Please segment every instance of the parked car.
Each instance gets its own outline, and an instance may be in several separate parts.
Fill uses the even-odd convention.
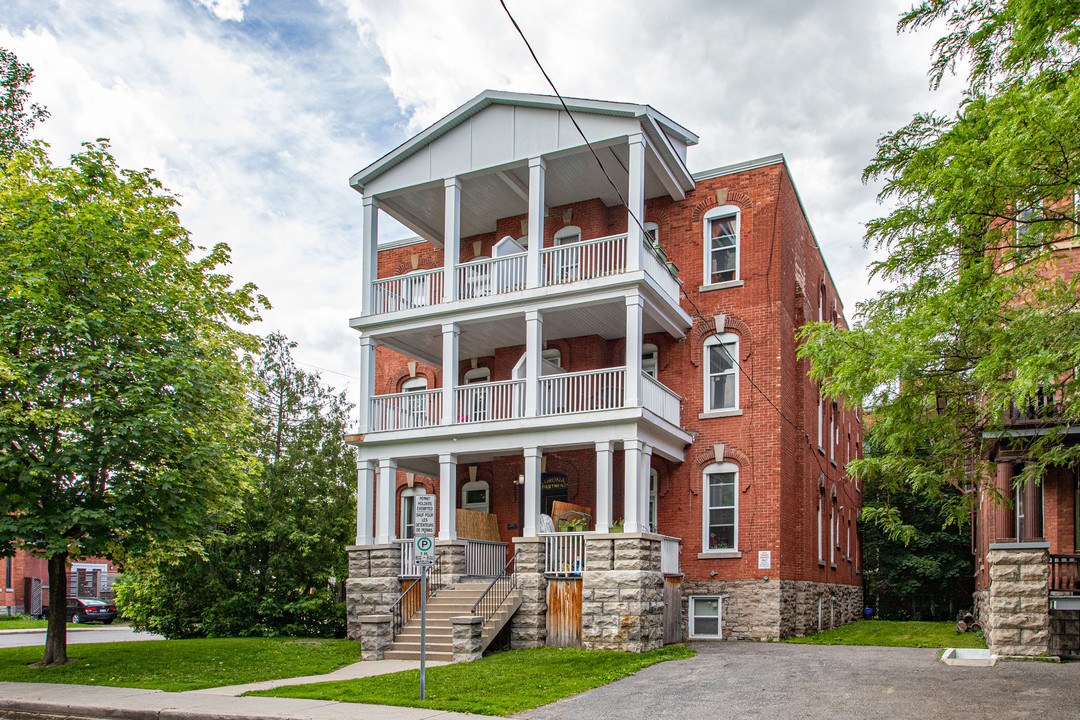
[[[112,623],[117,617],[116,603],[93,598],[68,598],[67,615],[69,621],[76,623],[101,622],[107,625]]]

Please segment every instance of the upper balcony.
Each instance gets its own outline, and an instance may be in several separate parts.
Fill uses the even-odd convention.
[[[392,333],[396,324],[418,321],[433,324],[455,321],[454,316],[479,306],[530,309],[536,300],[562,297],[590,305],[596,292],[622,290],[639,293],[686,329],[690,319],[679,307],[680,287],[676,271],[644,231],[646,200],[665,196],[681,201],[695,185],[685,165],[686,147],[697,142],[696,136],[648,106],[569,99],[570,117],[557,98],[487,91],[355,175],[350,184],[365,196],[360,314],[350,322],[360,332]],[[378,233],[380,212],[397,220],[442,253],[442,266],[389,277],[379,271]],[[563,208],[591,201],[613,213],[609,223],[572,222]],[[489,257],[463,256],[462,249],[469,239]],[[558,235],[581,224],[577,236]]]

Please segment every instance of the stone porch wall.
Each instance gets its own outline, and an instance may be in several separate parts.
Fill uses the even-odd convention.
[[[361,640],[362,633],[361,617],[365,616],[389,614],[393,605],[401,594],[399,575],[401,570],[400,549],[397,544],[374,546],[350,546],[346,548],[349,560],[349,577],[346,581],[346,603],[347,637],[352,640]]]
[[[1047,549],[1035,547],[992,547],[987,556],[990,577],[988,622],[983,625],[990,650],[997,655],[1012,656],[1033,656],[1050,654],[1049,570]]]
[[[863,587],[856,585],[785,580],[781,583],[781,638],[796,636],[800,637],[847,624],[862,617],[864,604]],[[821,612],[819,617],[819,599]]]
[[[585,648],[642,652],[661,647],[663,641],[664,578],[661,572],[661,538],[647,534],[614,535],[586,539],[586,569],[582,576],[582,643]]]
[[[547,631],[547,580],[544,575],[545,557],[545,546],[542,538],[514,538],[516,551],[515,570],[517,577],[517,583],[522,595],[521,605],[510,621],[510,642],[513,649],[542,647],[546,645]]]
[[[1049,654],[1063,658],[1080,659],[1080,610],[1050,610],[1049,615]]]

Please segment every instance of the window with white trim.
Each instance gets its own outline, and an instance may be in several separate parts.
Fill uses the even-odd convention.
[[[489,483],[485,481],[471,481],[463,485],[461,491],[461,508],[465,510],[469,510],[487,513],[490,509]]]
[[[653,532],[657,532],[658,514],[658,488],[659,484],[658,471],[654,468],[650,468],[649,503],[649,511],[648,515],[650,524],[649,529]]]
[[[408,397],[402,398],[402,410],[409,427],[422,427],[429,423],[427,397],[419,397]],[[420,393],[428,389],[428,380],[423,376],[407,378],[402,384],[401,392],[406,394],[415,393]]]
[[[738,373],[736,363],[739,353],[739,337],[731,332],[719,335],[713,334],[704,343],[705,364],[704,391],[706,411],[730,410],[739,408]]]
[[[555,254],[554,279],[560,282],[571,282],[580,279],[580,248],[578,248]],[[582,238],[581,229],[577,226],[566,226],[557,231],[554,235],[553,242],[555,246],[569,245],[580,242]]]
[[[541,354],[542,360],[548,362],[557,367],[561,367],[561,351],[556,348],[551,348],[549,349],[543,350]]]
[[[646,235],[654,247],[659,247],[659,227],[657,223],[653,222],[646,222],[644,225],[644,230]]]
[[[463,384],[485,383],[490,381],[491,373],[490,368],[483,367],[479,367],[468,370],[463,377]]]
[[[738,466],[730,462],[712,463],[706,467],[703,473],[704,490],[703,495],[703,548],[707,551],[730,550],[738,550]]]
[[[824,565],[824,509],[825,501],[824,476],[823,473],[819,479],[819,487],[817,513],[817,541],[818,561],[820,565]]]
[[[708,211],[703,219],[705,258],[705,284],[710,285],[739,280],[740,252],[740,232],[741,214],[738,206],[726,205]]]
[[[400,538],[407,540],[415,538],[414,530],[415,520],[415,496],[426,494],[426,489],[421,486],[415,486],[410,488],[406,488],[401,492]]]
[[[689,635],[693,638],[721,637],[721,596],[689,596]]]
[[[821,387],[819,384],[818,389],[817,425],[817,442],[819,450],[823,452],[824,416],[824,398]]]
[[[658,347],[654,344],[644,344],[642,347],[642,372],[655,380],[658,376]]]

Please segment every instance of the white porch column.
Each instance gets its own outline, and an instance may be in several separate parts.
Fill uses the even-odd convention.
[[[444,179],[445,195],[444,230],[444,302],[453,302],[458,298],[457,284],[457,266],[460,261],[460,211],[461,183],[457,177]]]
[[[371,399],[375,394],[375,381],[376,373],[375,362],[377,345],[372,337],[363,335],[359,338],[361,347],[360,362],[360,374],[361,386],[358,401],[359,421],[358,432],[363,434],[371,431],[373,426],[371,414]]]
[[[361,546],[373,544],[374,516],[374,487],[375,465],[372,461],[357,461],[357,518],[356,545]]]
[[[642,405],[641,377],[642,365],[643,325],[643,298],[637,293],[626,297],[626,335],[625,348],[626,352],[625,361],[626,372],[625,385],[625,407],[636,407]]]
[[[626,271],[640,270],[643,262],[643,234],[642,227],[645,221],[645,162],[646,143],[643,134],[629,135],[629,151],[628,224]]]
[[[650,523],[649,508],[652,448],[644,443],[642,446],[639,477],[639,506],[641,531],[649,530],[655,532]]]
[[[442,425],[453,425],[457,420],[456,403],[456,395],[459,361],[459,339],[460,331],[456,323],[444,323],[442,327]]]
[[[537,447],[528,447],[524,449],[525,467],[524,506],[524,525],[522,531],[522,537],[536,537],[539,523],[541,492],[541,449]]]
[[[599,533],[605,533],[609,531],[613,515],[613,444],[610,440],[595,443],[596,455],[596,513],[595,530]]]
[[[395,522],[396,518],[395,507],[397,462],[393,459],[381,458],[379,462],[379,472],[378,487],[375,498],[376,508],[376,521],[375,544],[381,545],[392,543],[396,538]]]
[[[438,536],[440,540],[451,540],[456,539],[456,506],[457,494],[456,490],[457,468],[457,456],[453,454],[439,454],[440,474],[439,497],[439,532]]]
[[[361,297],[360,312],[361,316],[371,315],[374,311],[374,292],[373,283],[378,277],[378,201],[373,197],[364,196],[363,201],[363,219],[361,243],[361,264],[360,277]]]
[[[546,163],[542,157],[534,157],[529,160],[528,238],[526,286],[530,288],[539,287],[541,283],[541,251],[543,247],[544,231],[545,187]]]
[[[641,532],[641,522],[640,501],[641,495],[639,487],[640,483],[642,449],[643,445],[640,440],[624,440],[624,532],[629,533]]]
[[[525,417],[535,417],[540,413],[539,380],[542,374],[543,322],[542,312],[535,310],[528,310],[526,314],[526,345],[525,374],[526,383],[525,390]]]

